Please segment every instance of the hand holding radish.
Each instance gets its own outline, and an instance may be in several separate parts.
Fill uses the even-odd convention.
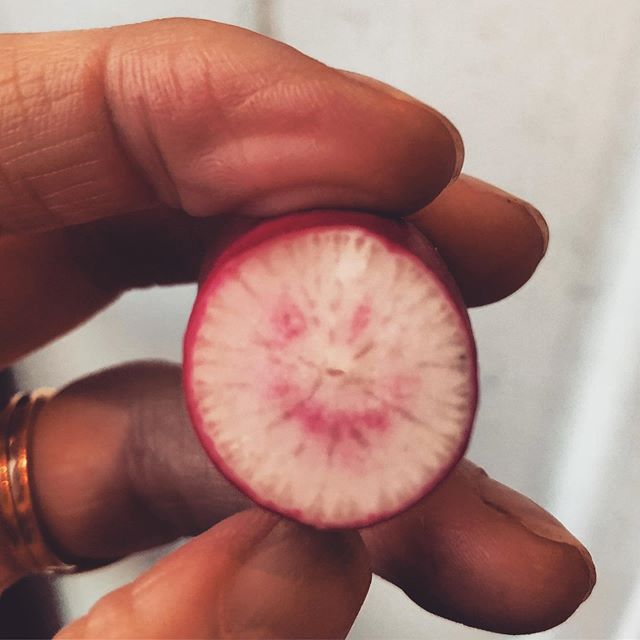
[[[61,555],[84,563],[106,562],[187,535],[199,535],[130,584],[101,600],[89,614],[62,631],[60,637],[345,637],[362,603],[373,571],[396,584],[424,609],[477,628],[525,634],[558,624],[573,612],[594,586],[593,564],[581,544],[546,512],[464,460],[453,466],[464,447],[475,406],[475,357],[464,305],[482,305],[508,296],[530,277],[547,247],[545,221],[532,207],[485,183],[460,174],[463,154],[460,136],[444,116],[387,86],[327,67],[279,43],[240,29],[204,21],[172,20],[88,32],[2,36],[0,96],[0,361],[6,366],[86,320],[132,288],[197,280],[207,255],[200,297],[189,331],[186,372],[189,407],[202,441],[228,477],[277,515],[251,505],[216,469],[191,429],[179,366],[154,362],[124,365],[81,379],[58,393],[38,418],[33,445],[33,477],[41,519]],[[312,210],[330,212],[298,223],[285,233],[283,214]],[[249,245],[261,228],[279,233]],[[256,216],[275,218],[255,230]],[[411,232],[393,218],[410,217]]]

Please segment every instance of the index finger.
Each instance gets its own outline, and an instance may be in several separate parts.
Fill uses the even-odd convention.
[[[115,558],[180,536],[192,534],[249,505],[249,501],[216,471],[193,433],[182,396],[180,368],[156,363],[138,363],[105,371],[74,383],[51,400],[38,416],[33,443],[33,487],[44,527],[62,557],[68,560]],[[384,523],[361,530],[375,572],[396,584],[424,609],[471,626],[503,633],[533,633],[560,623],[575,611],[594,586],[595,574],[589,553],[555,518],[523,496],[493,481],[471,463],[462,462],[438,488],[409,510]],[[46,464],[55,458],[57,465]]]
[[[154,206],[159,202],[200,216],[228,212],[268,215],[314,207],[353,208],[402,214],[416,210],[434,198],[460,170],[462,148],[458,134],[444,118],[425,106],[351,78],[280,43],[236,27],[206,21],[174,19],[101,30],[1,36],[0,45],[0,228],[6,233],[58,227]]]

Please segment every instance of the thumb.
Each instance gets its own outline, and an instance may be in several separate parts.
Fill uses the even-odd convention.
[[[413,212],[434,198],[459,171],[462,150],[457,132],[442,116],[418,102],[401,98],[395,92],[354,79],[307,57],[292,48],[243,29],[207,21],[172,19],[102,30],[0,36],[0,231],[17,232],[63,226],[164,204],[201,216],[225,212],[271,215],[291,210],[319,207],[355,208],[402,213]]]
[[[366,595],[371,577],[364,545],[355,533],[320,533],[258,510],[250,510],[224,521],[163,559],[138,579],[101,599],[88,614],[62,630],[56,638],[338,638],[346,636]]]

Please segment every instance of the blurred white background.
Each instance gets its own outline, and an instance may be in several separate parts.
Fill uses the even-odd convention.
[[[550,250],[532,282],[506,301],[471,312],[479,346],[482,380],[482,403],[470,456],[494,475],[552,510],[592,551],[600,578],[592,596],[566,624],[539,636],[543,638],[640,638],[640,437],[640,318],[640,101],[640,3],[636,0],[539,0],[521,3],[508,0],[237,0],[0,0],[0,31],[52,30],[112,25],[174,15],[208,18],[237,24],[266,33],[332,65],[369,74],[405,90],[447,114],[462,132],[467,148],[466,172],[490,181],[534,203],[547,217],[551,231]],[[18,372],[21,386],[58,385],[102,366],[144,357],[180,358],[180,341],[194,293],[190,286],[128,294],[104,314],[53,345],[25,360]],[[374,584],[350,638],[488,638],[494,635],[464,628],[421,611],[396,589],[378,579]],[[150,560],[143,557],[110,569],[60,581],[67,615],[82,614],[101,593]]]

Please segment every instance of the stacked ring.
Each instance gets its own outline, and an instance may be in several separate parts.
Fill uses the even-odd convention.
[[[28,393],[19,393],[13,396],[0,415],[0,592],[26,574],[42,573],[53,574],[76,572],[77,567],[64,562],[53,552],[47,542],[40,523],[31,487],[30,460],[29,455],[34,424],[42,408],[53,395],[53,389],[41,389]]]

